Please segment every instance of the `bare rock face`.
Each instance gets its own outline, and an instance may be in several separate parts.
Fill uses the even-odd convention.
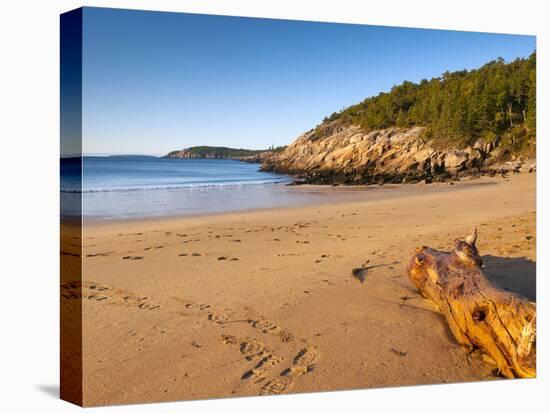
[[[276,155],[276,153],[272,151],[268,150],[252,155],[239,157],[238,160],[245,162],[252,163],[256,163],[263,164],[263,163],[271,161]]]
[[[336,124],[323,127],[323,132],[312,130],[304,133],[283,151],[263,160],[262,170],[300,175],[307,183],[326,184],[359,184],[417,182],[423,180],[427,182],[466,175],[475,175],[487,171],[502,158],[503,154],[498,152],[498,140],[488,143],[479,141],[474,145],[465,149],[439,149],[425,138],[426,129],[422,127],[402,128],[397,127],[367,132],[355,125],[341,126]],[[497,174],[498,169],[491,172]]]

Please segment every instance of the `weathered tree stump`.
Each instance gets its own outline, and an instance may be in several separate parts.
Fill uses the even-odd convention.
[[[482,269],[482,260],[476,247],[477,231],[463,240],[456,240],[454,252],[445,252],[426,247],[418,248],[407,269],[409,277],[424,297],[434,303],[444,315],[456,340],[469,351],[477,349],[490,356],[495,362],[503,376],[510,378],[531,378],[536,376],[536,304],[521,296],[498,288],[489,281]]]

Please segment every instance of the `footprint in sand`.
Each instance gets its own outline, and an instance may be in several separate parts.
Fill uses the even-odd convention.
[[[256,382],[260,382],[264,380],[267,373],[271,368],[277,365],[283,361],[283,358],[274,354],[268,354],[259,361],[254,367],[243,374],[241,378],[244,380],[254,378]]]
[[[293,341],[294,337],[292,334],[284,330],[278,326],[274,322],[264,319],[260,319],[256,320],[248,320],[252,327],[258,329],[262,331],[262,333],[273,335],[277,337],[281,343],[287,343]]]
[[[64,299],[85,299],[96,300],[100,301],[109,299],[112,295],[106,295],[102,293],[111,290],[111,288],[107,286],[91,282],[87,282],[81,283],[76,281],[74,282],[61,283],[61,297]]]
[[[210,312],[208,315],[208,320],[219,324],[223,324],[229,322],[230,320],[227,314],[221,313]]]
[[[123,256],[122,259],[125,260],[142,260],[143,258],[143,256]]]
[[[96,257],[104,257],[109,256],[109,255],[114,252],[99,252],[101,253],[96,253],[88,254],[85,256],[89,258]]]
[[[277,333],[277,336],[280,342],[285,343],[292,342],[294,339],[294,335],[289,332],[286,331],[281,329],[281,331]]]
[[[133,307],[144,310],[155,310],[160,308],[161,306],[153,301],[149,297],[143,296],[138,296],[131,292],[113,288],[109,286],[90,281],[86,281],[82,283],[75,281],[61,284],[61,298],[71,300],[75,299],[80,300],[85,299],[95,301],[106,301],[107,304],[120,306]]]
[[[224,344],[231,345],[237,345],[239,341],[238,341],[237,337],[236,337],[232,335],[223,335],[222,334],[221,339]]]
[[[275,323],[268,320],[262,319],[258,320],[251,320],[250,322],[251,324],[254,328],[262,330],[262,332],[267,333],[273,330],[278,328],[280,329]]]
[[[197,303],[190,301],[185,301],[184,303],[183,301],[183,306],[187,309],[197,309],[203,311],[211,308],[211,305],[207,304],[203,304]]]
[[[317,363],[319,355],[318,351],[312,346],[308,346],[301,349],[298,353],[294,359],[294,366],[304,367],[308,367],[308,368],[312,367]]]
[[[142,303],[140,303],[137,305],[139,309],[150,310],[154,310],[160,308],[160,305],[156,305],[144,302]]]
[[[280,376],[266,383],[260,391],[260,395],[273,395],[282,393],[289,389],[300,376],[307,374],[313,371],[319,359],[319,353],[314,347],[306,346],[300,350],[296,356],[294,357],[292,366],[281,372]]]
[[[293,383],[293,379],[290,377],[279,377],[270,381],[263,386],[260,391],[260,395],[277,395],[282,393],[289,389]]]
[[[319,355],[317,351],[314,347],[308,346],[309,347],[302,348],[294,358],[292,366],[288,368],[281,372],[281,376],[289,376],[295,378],[303,374],[307,373],[312,372],[316,365],[318,361]]]
[[[230,257],[221,256],[216,259],[219,261],[238,261],[241,259],[234,257],[232,258]]]
[[[280,349],[277,353],[273,353],[261,340],[253,337],[239,338],[233,335],[221,335],[220,340],[225,344],[237,347],[247,361],[254,361],[254,365],[246,370],[241,376],[241,380],[248,381],[252,384],[260,384],[259,395],[272,395],[284,393],[289,390],[298,378],[313,371],[319,360],[319,353],[315,347],[306,344],[296,350],[292,345]],[[263,318],[249,319],[248,323],[254,328],[260,330],[264,333],[280,335],[289,335],[273,322]],[[284,362],[287,353],[291,354],[287,356],[291,360],[291,365],[281,371],[276,368]]]
[[[241,341],[239,348],[240,352],[244,355],[247,360],[251,360],[259,356],[263,355],[266,350],[264,343],[254,338],[250,339],[246,338],[248,339]]]
[[[265,346],[263,342],[255,338],[238,338],[233,335],[222,335],[220,338],[223,343],[229,345],[238,346],[240,353],[244,356],[247,361],[251,361],[257,358],[260,358],[252,368],[244,372],[241,377],[242,380],[254,379],[255,384],[265,380],[267,375],[271,369],[282,362],[284,358],[278,355],[274,354]]]
[[[111,297],[100,294],[87,294],[76,291],[68,290],[64,291],[62,291],[61,295],[62,299],[84,299],[97,301],[101,301],[111,299],[109,298]]]

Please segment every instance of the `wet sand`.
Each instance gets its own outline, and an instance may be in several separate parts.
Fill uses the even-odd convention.
[[[93,224],[84,228],[82,253],[66,239],[62,247],[67,281],[82,258],[84,405],[98,405],[319,391],[498,379],[493,368],[477,355],[466,355],[456,343],[439,313],[419,296],[406,276],[405,267],[416,246],[424,245],[449,250],[455,238],[463,237],[476,225],[479,232],[478,246],[489,276],[502,287],[535,299],[535,174],[523,174],[505,178],[487,178],[454,184],[392,186],[383,190],[361,192],[344,201],[277,209],[194,217]],[[62,285],[62,306],[76,306],[79,289],[66,284]],[[364,265],[367,269],[361,282],[351,270]]]

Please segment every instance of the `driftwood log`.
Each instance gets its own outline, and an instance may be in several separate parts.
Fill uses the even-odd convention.
[[[509,378],[531,378],[536,376],[536,304],[521,296],[498,288],[489,281],[482,269],[482,260],[476,247],[477,230],[464,240],[455,240],[455,249],[451,252],[438,251],[428,247],[418,248],[407,269],[408,276],[424,297],[435,304],[444,315],[456,340],[469,351],[478,349],[493,359],[502,375]]]

